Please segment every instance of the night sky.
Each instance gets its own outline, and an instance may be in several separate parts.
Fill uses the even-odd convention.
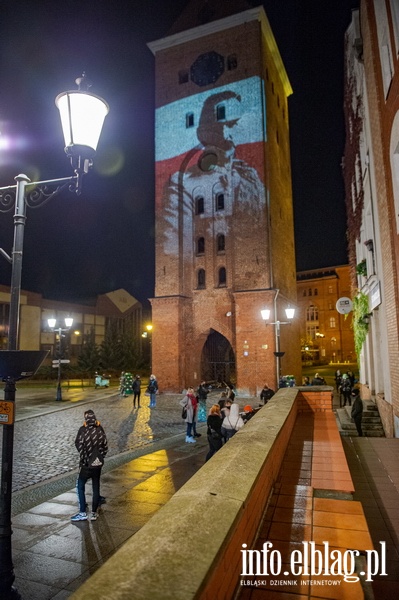
[[[93,170],[84,180],[84,189],[80,198],[67,191],[37,210],[29,209],[25,231],[22,288],[43,294],[48,299],[80,301],[123,287],[143,303],[154,294],[154,58],[146,43],[164,37],[188,1],[184,0],[112,0],[67,0],[7,0],[0,5],[0,186],[12,185],[17,174],[25,173],[34,181],[73,175],[64,149],[59,114],[53,100],[60,92],[76,88],[74,81],[84,70],[93,83],[92,92],[103,97],[110,105]],[[344,33],[350,22],[352,9],[358,5],[358,0],[341,0],[337,3],[312,0],[270,0],[263,2],[294,92],[289,100],[297,269],[304,270],[347,263],[344,191],[340,165],[344,142],[342,103]],[[0,215],[0,245],[10,254],[13,235],[12,212]],[[11,266],[0,256],[0,283],[10,285]]]

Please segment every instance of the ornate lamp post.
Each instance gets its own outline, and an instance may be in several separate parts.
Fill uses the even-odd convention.
[[[75,173],[72,177],[33,182],[25,175],[21,174],[15,177],[16,185],[0,188],[0,212],[8,212],[14,208],[14,241],[11,256],[4,250],[0,248],[0,254],[12,264],[8,342],[8,351],[18,351],[20,300],[24,230],[26,218],[26,207],[39,207],[66,188],[79,194],[81,193],[83,176],[88,173],[93,161],[104,120],[109,110],[107,103],[102,99],[88,92],[90,85],[84,74],[76,80],[78,90],[65,92],[56,97],[56,104],[60,113],[65,142],[65,152],[69,156]],[[0,598],[7,600],[20,598],[18,591],[13,587],[14,575],[11,551],[11,500],[14,424],[13,420],[3,426],[2,464],[0,496]],[[15,376],[5,372],[7,382],[5,394],[14,414],[15,394]],[[19,368],[18,372],[23,372],[24,368]]]
[[[57,384],[56,401],[62,401],[61,376],[62,352],[62,344],[63,332],[68,332],[72,326],[73,322],[73,318],[69,317],[65,317],[65,328],[60,327],[56,328],[56,318],[49,318],[48,323],[49,327],[58,335],[58,350],[57,352],[58,358],[56,363],[58,370]]]
[[[295,308],[287,307],[285,310],[287,321],[281,321],[276,318],[277,314],[277,298],[279,293],[278,289],[276,295],[274,299],[274,314],[276,319],[274,322],[268,323],[271,313],[270,309],[265,309],[261,310],[261,315],[266,325],[270,324],[275,326],[275,343],[276,351],[273,353],[276,358],[276,364],[277,390],[279,387],[281,376],[281,358],[284,356],[285,352],[281,351],[280,344],[280,325],[290,324],[295,315]]]

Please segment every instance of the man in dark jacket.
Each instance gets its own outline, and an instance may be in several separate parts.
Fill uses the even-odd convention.
[[[355,423],[358,434],[361,438],[363,435],[362,428],[361,423],[362,425],[363,403],[360,397],[360,390],[357,388],[353,388],[351,395],[354,400],[351,411],[351,417]]]
[[[79,500],[79,513],[70,518],[73,521],[83,521],[88,519],[86,509],[85,486],[88,479],[92,479],[93,498],[92,499],[92,510],[89,519],[95,521],[98,517],[97,511],[100,500],[100,481],[101,471],[108,448],[106,435],[104,430],[99,421],[97,421],[94,413],[91,409],[84,413],[85,423],[80,427],[75,440],[75,445],[80,455],[80,470],[77,483],[77,488]]]

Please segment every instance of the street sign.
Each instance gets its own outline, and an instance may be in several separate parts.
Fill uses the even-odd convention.
[[[58,366],[60,364],[69,364],[70,362],[70,360],[68,359],[63,359],[59,360],[52,360],[53,366]]]
[[[0,401],[0,424],[7,425],[13,424],[14,420],[14,402]]]
[[[353,309],[353,304],[351,299],[347,297],[340,297],[336,303],[336,310],[341,314],[349,314]]]

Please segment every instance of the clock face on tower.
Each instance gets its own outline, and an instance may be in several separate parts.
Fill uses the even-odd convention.
[[[224,72],[224,57],[216,52],[212,51],[201,55],[195,60],[190,69],[191,80],[199,86],[204,86],[209,85],[217,81]]]

